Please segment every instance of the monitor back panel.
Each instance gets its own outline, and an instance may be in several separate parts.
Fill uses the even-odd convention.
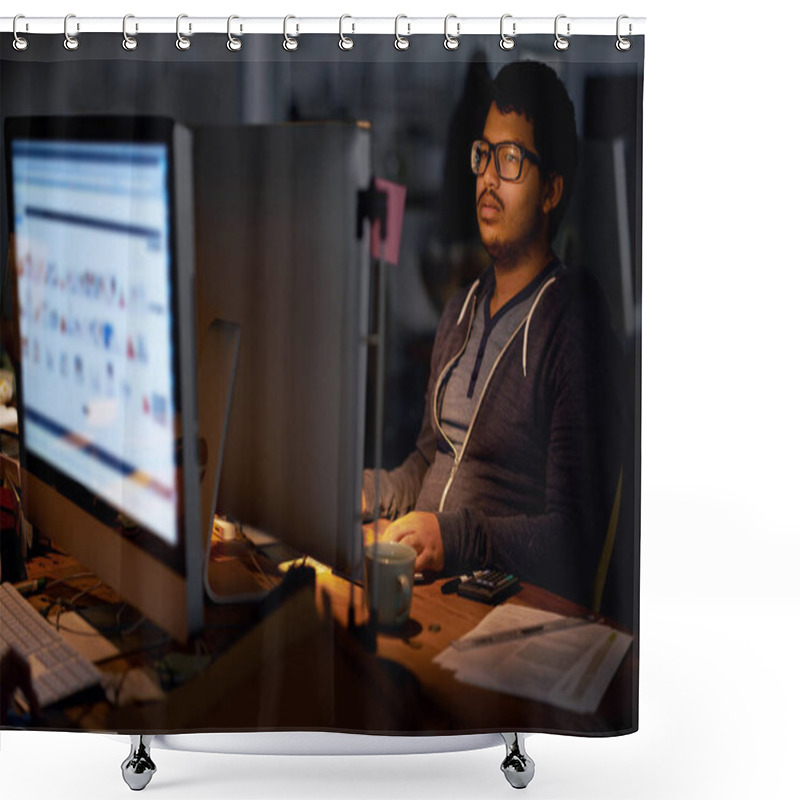
[[[356,124],[317,124],[208,128],[195,132],[196,245],[199,347],[202,354],[204,336],[215,317],[241,325],[240,349],[221,473],[218,510],[263,530],[347,574],[356,575],[361,559],[360,492],[363,461],[369,261],[367,236],[357,238],[358,191],[368,187],[372,172],[370,131]]]

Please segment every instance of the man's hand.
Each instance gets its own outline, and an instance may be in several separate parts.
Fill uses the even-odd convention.
[[[401,542],[414,548],[418,554],[415,563],[415,569],[419,571],[442,571],[444,567],[444,556],[442,538],[438,520],[435,514],[428,512],[411,512],[389,525],[381,536],[381,540]]]
[[[28,661],[13,648],[4,648],[0,662],[0,724],[8,724],[13,704],[13,697],[16,689],[20,689],[29,705],[31,719],[34,723],[40,718],[41,712],[32,684],[31,671]]]
[[[389,519],[381,518],[377,520],[377,540],[376,537],[376,522],[362,523],[362,531],[364,539],[364,546],[367,546],[382,538],[383,533],[391,523]]]

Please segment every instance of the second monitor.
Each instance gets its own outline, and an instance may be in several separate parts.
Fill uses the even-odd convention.
[[[205,333],[215,318],[240,324],[241,340],[224,452],[217,510],[262,530],[352,578],[359,578],[362,554],[360,493],[363,462],[369,281],[369,237],[358,238],[358,192],[367,188],[371,178],[371,136],[368,127],[351,123],[204,128],[195,132],[195,196],[199,351],[202,360]],[[209,391],[226,391],[222,385]]]

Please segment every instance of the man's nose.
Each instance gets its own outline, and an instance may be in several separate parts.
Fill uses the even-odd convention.
[[[487,185],[493,187],[499,186],[500,180],[496,167],[495,158],[490,158],[485,172],[483,177]]]

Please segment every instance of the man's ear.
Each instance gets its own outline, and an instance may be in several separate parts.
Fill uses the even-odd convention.
[[[553,173],[550,177],[546,187],[543,205],[543,211],[548,214],[552,212],[558,205],[563,195],[564,185],[563,175]]]

